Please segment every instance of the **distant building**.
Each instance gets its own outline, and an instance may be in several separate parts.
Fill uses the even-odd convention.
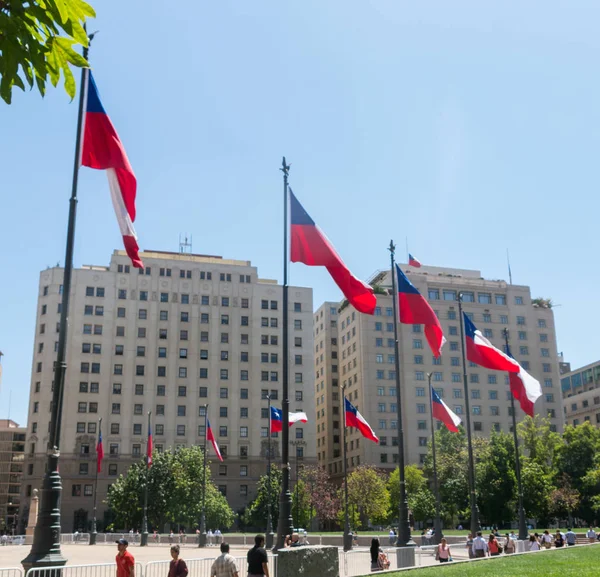
[[[27,428],[22,428],[15,422],[9,419],[0,419],[0,534],[18,532],[18,523],[21,501],[20,502],[21,479],[23,471],[26,432]]]
[[[572,425],[578,425],[587,421],[600,428],[600,360],[580,368],[563,374],[561,380],[562,399],[565,424]]]
[[[509,284],[504,281],[484,279],[479,271],[424,266],[418,269],[403,266],[411,281],[428,301],[440,319],[447,341],[438,360],[433,357],[421,325],[399,325],[401,383],[406,463],[423,464],[431,432],[427,373],[432,373],[432,385],[450,408],[465,420],[462,356],[457,295],[463,293],[463,310],[471,316],[478,329],[499,348],[504,349],[503,329],[509,329],[511,349],[516,358],[541,384],[544,393],[535,406],[537,413],[549,417],[553,430],[561,431],[563,426],[555,326],[553,312],[545,302],[532,299],[529,287]],[[359,314],[348,303],[325,303],[314,313],[315,365],[315,407],[317,415],[317,459],[333,476],[342,474],[341,428],[343,424],[342,385],[346,386],[346,395],[368,421],[380,439],[380,445],[366,440],[353,428],[348,431],[348,470],[365,463],[389,470],[397,466],[398,453],[393,304],[391,295],[378,294],[375,316]],[[485,369],[467,361],[472,428],[475,434],[488,436],[493,430],[511,432],[510,393],[507,374]],[[371,283],[385,289],[391,289],[391,276],[387,270],[371,278]],[[518,421],[524,416],[517,403]]]
[[[212,478],[236,512],[255,498],[257,478],[266,472],[269,422],[266,395],[271,395],[274,406],[281,406],[282,364],[282,286],[275,281],[259,278],[257,268],[247,261],[225,259],[221,257],[156,251],[141,253],[146,269],[134,269],[124,251],[115,251],[109,266],[85,266],[73,271],[67,352],[67,369],[63,411],[60,468],[62,480],[62,523],[65,531],[88,529],[92,514],[98,421],[102,416],[105,459],[98,483],[98,518],[102,525],[108,486],[146,453],[147,411],[152,411],[154,448],[159,451],[204,444],[205,406],[208,402],[210,423],[225,459],[219,464],[209,444]],[[57,345],[63,276],[61,267],[41,271],[40,276],[30,397],[25,475],[22,496],[27,501],[33,489],[41,486],[46,463],[53,371]],[[315,432],[312,319],[312,289],[291,286],[289,292],[290,363],[289,368],[290,411],[306,411],[310,422],[292,427],[293,459],[315,462]],[[280,455],[280,439],[272,439],[275,461]]]

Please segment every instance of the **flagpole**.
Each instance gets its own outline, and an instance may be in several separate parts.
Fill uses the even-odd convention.
[[[272,527],[271,504],[271,398],[270,394],[267,393],[269,422],[268,427],[268,456],[267,463],[268,461],[267,480],[267,517],[266,540],[266,549],[272,549],[273,545],[274,535]]]
[[[145,485],[144,490],[144,504],[143,513],[142,532],[140,546],[147,546],[148,540],[148,527],[147,518],[148,496],[149,474],[150,462],[151,454],[148,454],[148,446],[150,441],[151,423],[151,411],[148,411],[148,433],[146,463]]]
[[[46,471],[42,484],[40,499],[39,521],[35,528],[30,553],[21,561],[25,570],[35,567],[57,567],[64,566],[68,560],[62,555],[60,544],[61,524],[61,500],[62,486],[59,471],[60,441],[63,393],[65,382],[66,366],[66,349],[75,234],[79,166],[81,161],[81,146],[83,130],[83,117],[87,82],[89,75],[89,68],[82,68],[81,77],[73,175],[69,211],[64,269],[63,274],[61,311],[56,361],[54,367],[53,388]],[[83,48],[83,56],[87,61],[89,49],[94,34],[89,34],[88,47]]]
[[[344,551],[348,551],[352,549],[353,534],[350,530],[349,519],[348,492],[347,463],[346,431],[347,427],[346,420],[346,402],[345,393],[346,385],[342,385],[342,401],[343,405],[342,409],[343,415],[343,468],[344,490],[344,523],[343,546]]]
[[[435,431],[433,413],[433,397],[431,381],[433,374],[428,372],[430,410],[431,434],[433,465],[433,476],[434,492],[436,504],[435,507],[434,530],[434,544],[440,544],[442,533],[440,513],[441,507],[437,471],[435,436]]]
[[[288,324],[288,205],[288,179],[290,166],[283,157],[281,170],[283,174],[284,215],[283,222],[284,227],[283,250],[283,284],[282,315],[283,332],[282,337],[282,472],[282,485],[280,497],[279,518],[278,523],[276,549],[284,549],[285,536],[293,533],[292,504],[292,499],[290,491],[289,438],[289,413],[288,366],[289,359],[288,338],[289,329]]]
[[[95,545],[97,538],[97,491],[99,468],[97,461],[96,468],[96,472],[94,485],[93,504],[93,510],[92,529],[91,531],[89,545]],[[99,439],[101,438],[101,434],[102,418],[99,418]],[[96,452],[97,454],[97,447]],[[98,460],[98,454],[97,457]]]
[[[392,239],[389,246],[391,267],[392,285],[392,296],[394,320],[395,381],[396,387],[397,409],[398,441],[399,471],[399,509],[398,536],[396,544],[399,547],[415,547],[416,543],[412,540],[410,528],[408,505],[405,480],[405,466],[404,443],[401,386],[399,350],[398,321],[398,308],[397,304],[398,298],[396,281],[395,260],[395,246]]]
[[[206,513],[205,509],[206,501],[206,473],[207,463],[208,419],[208,404],[204,404],[205,414],[204,425],[205,433],[203,459],[203,484],[202,482],[203,489],[202,500],[201,519],[200,526],[199,547],[205,547],[207,538],[206,529]]]
[[[520,454],[517,430],[516,421],[516,414],[514,396],[511,389],[510,397],[513,429],[513,433],[515,452],[515,471],[517,479],[518,489],[518,504],[519,526],[519,540],[526,540],[528,537],[528,531],[526,523],[524,507],[523,505],[524,497],[521,474],[521,469]],[[509,345],[509,333],[507,328],[503,328],[503,334],[505,339],[506,349],[506,353],[511,357]]]
[[[474,461],[472,442],[471,423],[469,395],[467,376],[466,346],[464,332],[464,322],[462,306],[462,293],[458,293],[458,298],[461,338],[461,344],[463,368],[463,380],[465,400],[467,437],[468,447],[468,469],[470,496],[471,520],[471,531],[473,538],[480,529],[479,517],[476,496]]]

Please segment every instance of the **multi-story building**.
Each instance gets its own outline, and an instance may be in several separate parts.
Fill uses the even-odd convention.
[[[21,479],[23,471],[26,432],[26,428],[22,428],[15,422],[9,419],[0,419],[0,533],[14,533],[17,529],[20,501]]]
[[[142,253],[145,269],[134,269],[124,251],[115,251],[108,266],[85,266],[73,271],[67,354],[67,368],[62,421],[60,472],[63,480],[62,519],[64,530],[86,529],[92,514],[98,420],[101,416],[105,459],[98,483],[98,518],[102,522],[108,486],[135,461],[145,455],[147,411],[152,411],[154,447],[159,451],[204,443],[205,403],[225,461],[221,463],[211,458],[212,477],[235,511],[254,499],[257,479],[264,473],[268,436],[267,394],[272,397],[274,405],[281,406],[282,362],[282,288],[276,281],[259,278],[257,270],[249,261],[229,260],[220,257],[155,251]],[[46,462],[53,372],[57,345],[63,274],[62,268],[49,268],[40,274],[23,490],[22,499],[27,502],[33,488],[40,487]],[[312,289],[289,286],[290,381],[290,410],[307,412],[310,423],[293,427],[293,451],[306,460],[315,457],[312,313]],[[272,444],[276,455],[281,454],[278,439]]]
[[[484,335],[498,347],[504,349],[503,329],[508,328],[512,352],[525,369],[540,381],[544,395],[536,402],[536,412],[549,416],[554,430],[562,430],[556,337],[553,313],[545,301],[531,298],[530,287],[509,284],[504,281],[484,279],[479,271],[433,267],[412,268],[404,267],[411,281],[428,301],[440,319],[447,342],[439,359],[433,357],[421,325],[399,325],[401,383],[405,453],[408,463],[422,463],[427,453],[427,444],[431,435],[429,411],[428,374],[434,388],[455,413],[465,416],[463,369],[457,295],[462,292],[463,308]],[[340,412],[341,385],[346,387],[346,396],[356,405],[381,439],[378,445],[362,438],[356,429],[348,429],[348,470],[360,464],[373,464],[383,468],[394,468],[397,462],[397,412],[393,307],[392,296],[378,293],[375,316],[360,314],[345,302],[337,306],[326,302],[314,315],[317,429],[317,459],[334,476],[342,472],[340,437],[331,429],[334,410]],[[508,375],[482,368],[467,361],[467,369],[472,425],[475,435],[489,435],[492,430],[512,431]],[[391,275],[385,271],[375,275],[370,282],[384,289],[391,289]],[[321,361],[320,351],[336,342],[337,361]],[[517,419],[524,417],[517,406]]]
[[[600,360],[581,368],[561,374],[561,382],[562,400],[565,424],[572,425],[578,425],[588,421],[600,428]]]

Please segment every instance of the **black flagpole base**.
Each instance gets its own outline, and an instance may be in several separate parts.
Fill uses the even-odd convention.
[[[61,480],[58,469],[59,452],[56,450],[48,456],[48,470],[44,478],[41,493],[41,500],[38,521],[35,528],[32,548],[28,556],[21,562],[25,570],[38,567],[54,567],[59,568],[67,564],[67,559],[62,555],[60,545],[61,528],[60,519],[60,507],[62,488]],[[45,577],[54,577],[50,571]],[[59,572],[57,568],[57,576]]]

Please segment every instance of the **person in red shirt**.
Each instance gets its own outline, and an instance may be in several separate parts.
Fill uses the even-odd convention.
[[[118,553],[116,557],[116,562],[117,568],[116,577],[135,577],[135,561],[133,555],[127,551],[128,543],[127,539],[120,539],[116,541],[118,548]]]

